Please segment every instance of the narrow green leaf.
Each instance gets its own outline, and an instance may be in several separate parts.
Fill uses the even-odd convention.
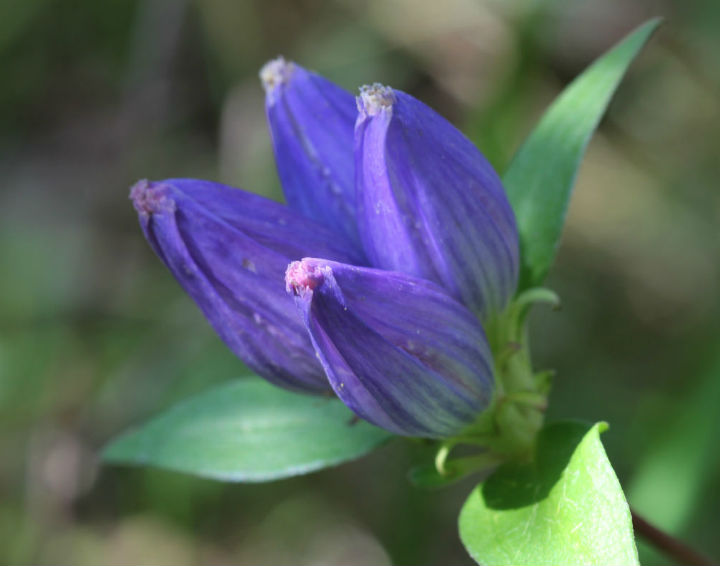
[[[541,284],[552,264],[561,235],[570,196],[586,147],[611,98],[630,64],[660,23],[660,19],[653,19],[640,26],[620,43],[596,61],[566,88],[545,113],[537,126],[517,152],[503,178],[506,189],[517,218],[522,258],[520,281],[521,289]]]
[[[338,464],[362,456],[389,438],[390,434],[363,421],[356,421],[351,412],[339,400],[294,394],[273,386],[258,378],[247,378],[218,387],[174,407],[143,426],[118,438],[105,449],[102,457],[108,462],[136,465],[149,465],[225,481],[261,482],[303,474]]]
[[[468,552],[479,564],[587,565],[638,564],[629,509],[618,481],[604,451],[599,436],[606,427],[604,423],[593,425],[566,422],[549,425],[540,433],[536,459],[533,463],[504,465],[473,491],[462,509],[459,520],[460,536]]]

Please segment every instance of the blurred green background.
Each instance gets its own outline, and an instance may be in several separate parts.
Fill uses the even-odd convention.
[[[103,467],[97,452],[110,437],[177,401],[247,371],[225,348],[145,243],[126,193],[135,179],[188,176],[215,179],[280,199],[257,73],[263,62],[281,53],[351,89],[376,80],[413,93],[465,129],[500,170],[549,101],[594,58],[647,17],[662,15],[667,21],[632,68],[593,141],[579,177],[560,254],[548,284],[564,298],[561,312],[538,309],[532,321],[537,366],[558,370],[549,417],[610,421],[605,445],[631,502],[651,520],[720,557],[720,306],[718,301],[720,236],[720,3],[713,0],[502,1],[498,0],[0,0],[0,552],[0,563],[147,564],[471,564],[456,535],[456,516],[473,480],[439,493],[416,491],[404,479],[412,454],[396,440],[364,460],[306,477],[263,485],[222,484],[163,471]],[[642,548],[646,563],[664,563]]]

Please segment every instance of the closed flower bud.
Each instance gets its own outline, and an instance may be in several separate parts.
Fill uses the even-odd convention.
[[[141,226],[150,245],[185,290],[195,301],[218,334],[236,355],[261,376],[286,388],[309,391],[324,391],[330,388],[293,302],[285,292],[283,276],[288,262],[311,253],[348,261],[360,261],[348,242],[312,221],[301,217],[279,204],[259,196],[212,182],[189,179],[170,179],[158,182],[139,181],[131,190],[131,198],[138,213]]]
[[[498,176],[479,150],[458,130],[434,111],[408,94],[379,85],[362,88],[357,100],[360,113],[355,131],[356,174],[359,232],[371,266],[400,271],[437,282],[451,294],[484,319],[503,310],[515,290],[518,270],[518,237],[514,216]]]
[[[278,172],[288,205],[301,214],[322,223],[358,243],[357,234],[353,150],[354,125],[357,113],[353,95],[324,78],[280,57],[266,64],[260,74],[266,93],[266,112],[269,123]]]
[[[456,435],[472,424],[489,404],[493,389],[492,357],[481,325],[473,314],[434,283],[400,273],[357,267],[325,260],[307,258],[289,265],[286,275],[287,290],[293,295],[333,389],[343,402],[361,417],[394,433],[411,436],[442,437]]]

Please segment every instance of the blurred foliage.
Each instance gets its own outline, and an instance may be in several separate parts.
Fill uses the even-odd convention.
[[[564,298],[561,313],[537,310],[532,321],[537,365],[558,370],[549,418],[578,417],[611,423],[603,441],[630,497],[654,519],[712,555],[720,556],[720,501],[716,406],[719,344],[720,148],[720,4],[712,0],[566,1],[426,0],[104,0],[0,0],[0,296],[0,563],[240,563],[469,564],[456,533],[456,516],[473,480],[436,493],[414,490],[405,478],[417,446],[394,442],[363,461],[302,478],[264,485],[226,485],[156,470],[99,468],[96,454],[107,438],[180,399],[247,371],[226,349],[146,246],[127,199],[127,187],[139,177],[211,177],[280,199],[256,72],[265,60],[282,53],[354,90],[366,82],[383,81],[422,98],[468,131],[501,171],[547,102],[601,52],[648,16],[665,16],[666,24],[631,71],[592,144],[577,185],[559,258],[548,283]],[[671,482],[652,470],[673,469]]]

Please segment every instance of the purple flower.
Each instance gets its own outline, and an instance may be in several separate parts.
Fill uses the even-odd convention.
[[[307,258],[289,265],[286,276],[287,290],[293,294],[329,380],[339,398],[361,417],[397,434],[434,437],[451,436],[472,422],[489,403],[493,388],[492,358],[482,327],[476,317],[435,283],[401,273],[353,266],[321,259]]]
[[[130,196],[138,213],[141,226],[150,245],[202,311],[228,347],[258,374],[277,384],[290,389],[321,392],[329,390],[328,382],[293,303],[284,288],[284,273],[289,262],[304,255],[315,254],[351,262],[363,262],[362,256],[347,242],[321,225],[293,213],[287,207],[259,196],[212,182],[189,179],[170,179],[158,182],[139,181],[131,190]]]
[[[405,93],[380,86],[364,87],[358,100],[323,78],[281,58],[267,64],[260,73],[267,93],[266,107],[279,172],[288,206],[212,182],[183,179],[138,183],[130,192],[149,243],[197,304],[229,347],[260,375],[281,386],[311,392],[331,390],[360,417],[400,435],[446,437],[462,433],[489,405],[494,389],[493,357],[482,324],[501,314],[516,289],[518,247],[515,220],[498,177],[480,152],[455,128],[429,108]]]
[[[259,73],[266,92],[266,111],[279,175],[288,206],[303,215],[318,221],[353,240],[358,241],[352,144],[357,113],[353,95],[324,78],[280,57],[267,63]]]
[[[355,150],[359,229],[364,248],[373,266],[401,271],[435,281],[479,315],[485,317],[499,313],[515,291],[518,269],[518,238],[514,215],[498,176],[479,150],[456,128],[421,102],[402,92],[378,84],[362,88],[358,101],[359,115],[356,127]]]

